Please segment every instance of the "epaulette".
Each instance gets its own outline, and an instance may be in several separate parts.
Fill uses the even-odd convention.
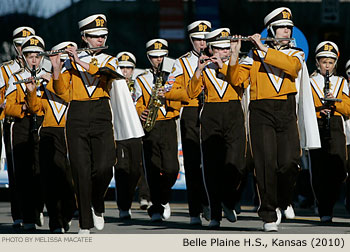
[[[47,70],[44,68],[41,69],[47,73],[51,74],[52,72]]]
[[[14,60],[11,60],[4,62],[0,64],[0,67],[8,65],[13,65],[14,64]]]
[[[178,58],[186,58],[190,56],[191,54],[191,52],[188,52],[183,55]]]

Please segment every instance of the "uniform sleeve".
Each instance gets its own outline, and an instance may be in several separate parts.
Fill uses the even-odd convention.
[[[139,116],[142,114],[142,113],[146,108],[145,102],[141,86],[140,81],[137,77],[137,79],[135,85],[138,85],[141,91],[141,95],[137,98],[136,105],[136,109]]]
[[[253,53],[254,52],[250,51],[247,57],[244,58],[239,62],[237,58],[236,64],[231,66],[231,65],[228,66],[227,75],[226,73],[228,83],[229,83],[233,86],[241,86],[242,83],[244,83],[244,88],[248,87],[245,85],[249,84],[248,79],[250,74],[250,70],[253,65],[254,61],[253,60]]]
[[[39,112],[43,112],[42,98],[43,94],[39,98],[37,95],[36,90],[31,91],[30,93],[29,89],[27,93],[25,100],[26,98],[26,103],[28,107],[29,112],[33,114],[37,114]]]
[[[300,70],[302,66],[301,62],[304,60],[304,53],[300,51],[297,51],[290,56],[285,54],[285,53],[279,51],[271,48],[268,48],[268,50],[265,56],[264,61],[264,62],[268,64],[276,67],[282,70],[286,73],[290,75],[295,78],[297,78]]]
[[[14,117],[23,118],[25,113],[24,112],[22,109],[23,104],[21,104],[17,103],[16,99],[17,95],[17,89],[15,85],[13,84],[14,80],[14,78],[12,77],[10,77],[9,82],[9,86],[7,90],[5,95],[6,101],[5,111],[5,115]]]
[[[204,86],[203,83],[202,78],[204,77],[200,76],[199,80],[196,76],[196,74],[194,74],[191,79],[187,87],[187,91],[189,98],[195,98],[201,93]]]
[[[182,82],[175,82],[172,86],[170,90],[170,91],[165,93],[165,98],[169,100],[176,101],[189,102],[190,100],[190,99],[187,93],[186,87],[185,87],[180,83]],[[183,78],[183,75],[182,75],[177,78]]]
[[[53,89],[54,93],[58,95],[58,96],[64,94],[69,88],[70,82],[72,77],[70,72],[68,71],[70,70],[65,70],[64,72],[59,74],[59,76],[58,80],[53,80]]]
[[[336,109],[336,111],[346,116],[350,116],[350,104],[349,87],[347,81],[344,79],[342,94],[342,102],[335,103]]]

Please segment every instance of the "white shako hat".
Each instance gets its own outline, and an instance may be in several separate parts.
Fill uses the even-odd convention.
[[[63,50],[69,47],[76,47],[77,49],[77,44],[74,42],[68,41],[64,41],[66,42],[62,42],[58,44],[51,48],[53,49],[50,50],[54,51],[59,50]],[[66,54],[61,54],[60,58],[61,60],[65,60],[68,59],[68,55]]]
[[[26,38],[25,39],[22,43],[21,46],[22,53],[29,52],[44,52],[45,48],[45,44],[42,38],[38,36],[34,35],[35,36],[30,36]]]
[[[317,46],[315,51],[316,59],[323,57],[327,57],[336,59],[337,60],[339,56],[339,52],[338,47],[334,42],[328,41],[324,41],[320,43]]]
[[[166,56],[168,53],[168,43],[166,40],[162,39],[152,39],[146,43],[146,47],[147,55],[150,56]]]
[[[345,66],[347,77],[350,78],[350,59],[349,59],[346,64]]]
[[[205,35],[206,41],[208,45],[208,46],[212,47],[225,48],[230,47],[230,37],[229,39],[230,33],[230,29],[228,28],[219,28]],[[227,37],[227,39],[223,39],[226,37]]]
[[[79,29],[81,33],[81,35],[89,34],[90,35],[100,36],[107,35],[108,33],[106,16],[102,14],[96,14],[88,17],[78,22]]]
[[[203,20],[198,20],[200,21],[196,21],[187,26],[187,28],[189,35],[190,38],[205,39],[205,34],[211,32],[211,24],[209,21]]]
[[[135,68],[136,66],[136,58],[132,53],[125,51],[118,53],[116,57],[117,58],[118,66],[127,67],[131,67]]]
[[[24,41],[26,37],[35,35],[35,32],[33,28],[25,26],[24,26],[16,28],[13,32],[13,42],[17,44],[21,45],[23,41]]]
[[[294,24],[292,20],[292,13],[290,9],[286,7],[281,7],[279,8],[278,8],[269,13],[264,19],[264,23],[268,31],[269,30],[272,34],[274,37],[275,35],[275,31],[271,28],[274,26],[294,26]]]

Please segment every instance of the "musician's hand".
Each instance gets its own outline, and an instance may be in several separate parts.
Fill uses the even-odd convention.
[[[141,114],[140,117],[141,121],[145,122],[149,113],[149,109],[145,109]]]
[[[78,62],[79,60],[79,58],[76,50],[77,48],[73,46],[72,47],[68,47],[64,50],[68,53],[68,55],[71,61]]]
[[[50,73],[46,73],[40,76],[40,77],[45,80],[47,81],[51,81],[50,80],[52,76]]]
[[[326,115],[325,116],[329,113],[331,113],[332,110],[327,108],[323,108],[325,109],[320,110],[320,114],[322,115]]]
[[[161,98],[165,98],[165,91],[164,87],[162,87],[158,89],[158,91],[157,95]]]
[[[257,33],[251,36],[248,36],[248,39],[249,37],[251,41],[255,44],[258,49],[262,51],[267,52],[268,48],[263,44],[262,43],[260,39],[261,39],[261,35]]]
[[[206,64],[207,60],[208,58],[209,60],[209,57],[205,55],[201,55],[199,58],[197,68],[200,72],[203,71],[204,68]]]
[[[24,85],[26,85],[26,89],[31,92],[33,92],[36,88],[36,86],[34,78],[33,77],[31,82],[28,82]]]
[[[238,55],[240,51],[241,47],[241,40],[239,39],[237,40],[231,40],[230,43],[231,50],[231,54]],[[233,35],[233,37],[236,37],[241,38],[241,35]]]
[[[223,67],[223,63],[220,57],[219,53],[214,54],[211,58],[210,57],[212,63],[216,64],[220,69]]]
[[[26,104],[24,103],[22,106],[22,111],[26,111],[28,108]]]
[[[49,58],[51,62],[53,68],[60,69],[61,65],[61,61],[60,58],[61,54],[57,54],[49,56]]]
[[[328,98],[333,98],[331,99],[335,98],[331,92],[328,92],[327,96],[325,97]]]

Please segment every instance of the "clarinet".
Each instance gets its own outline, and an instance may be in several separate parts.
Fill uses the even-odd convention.
[[[31,118],[31,130],[32,134],[33,132],[37,132],[38,130],[37,115],[35,114],[33,114]],[[35,78],[36,78],[36,72],[35,67],[34,65],[31,71],[31,76]]]
[[[199,95],[198,94],[199,105],[200,111],[202,107],[203,107],[204,103],[205,96],[204,91],[203,89]],[[202,57],[200,56],[204,55],[204,50],[202,49],[201,48],[199,57]]]

